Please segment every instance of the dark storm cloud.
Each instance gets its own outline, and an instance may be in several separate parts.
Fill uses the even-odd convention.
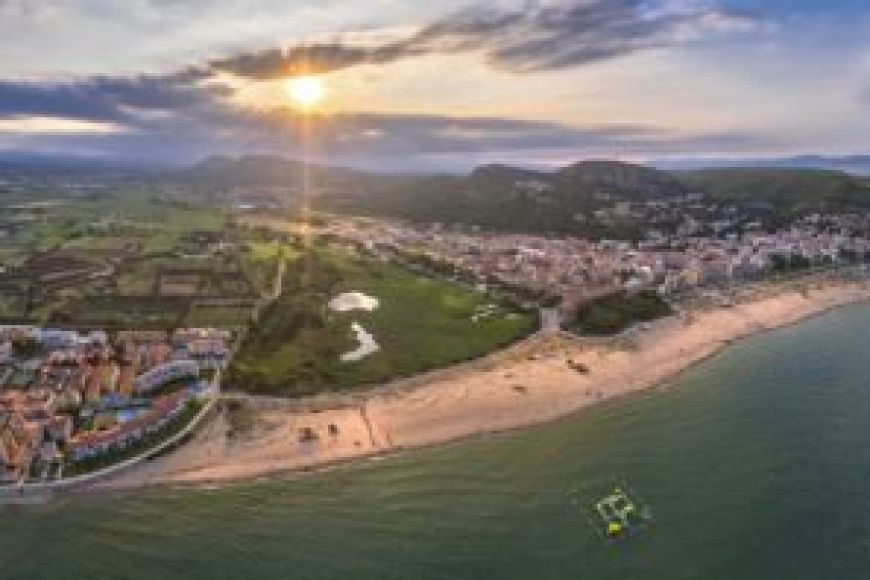
[[[186,69],[179,72],[163,75],[142,75],[129,77],[109,76],[94,76],[62,83],[0,79],[0,117],[45,116],[72,118],[93,121],[120,122],[135,122],[137,113],[172,112],[209,105],[217,97],[226,93],[227,89],[215,85],[203,86],[196,83],[207,75],[195,69]]]
[[[307,72],[322,72],[339,70],[371,61],[370,50],[338,44],[320,44],[307,46],[298,46],[285,50],[277,48],[248,53],[244,53],[228,58],[216,60],[210,63],[211,67],[218,70],[230,72],[238,76],[258,80],[279,78]]]
[[[749,26],[755,19],[748,13],[709,4],[663,2],[653,3],[642,0],[573,0],[557,4],[529,3],[524,9],[512,12],[478,9],[465,11],[429,25],[407,38],[374,46],[362,46],[343,42],[321,43],[263,50],[216,60],[209,64],[215,69],[258,80],[271,79],[303,72],[330,72],[364,64],[384,64],[423,55],[480,52],[493,67],[514,72],[526,72],[563,69],[617,57],[652,48],[673,46],[712,32]]]
[[[582,127],[504,118],[449,117],[433,115],[345,114],[319,119],[313,155],[325,161],[391,169],[404,168],[463,169],[475,164],[496,159],[528,161],[553,155],[566,160],[591,156],[610,157],[624,153],[658,155],[691,151],[743,151],[769,144],[748,134],[679,135],[649,127],[627,125]],[[78,151],[93,155],[133,160],[179,164],[190,163],[212,154],[271,153],[292,156],[300,155],[299,137],[293,131],[301,125],[288,111],[247,111],[223,106],[199,110],[197,115],[185,115],[140,123],[121,133],[103,134],[25,135],[0,139],[0,147],[42,151]]]

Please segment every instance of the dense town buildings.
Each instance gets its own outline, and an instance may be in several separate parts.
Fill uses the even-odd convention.
[[[230,333],[213,329],[181,329],[171,334],[161,331],[120,331],[111,340],[107,333],[98,331],[85,334],[74,331],[22,326],[0,326],[0,485],[58,478],[71,463],[131,446],[146,436],[157,433],[176,417],[204,386],[200,380],[202,368],[222,368],[228,361]]]
[[[653,288],[666,295],[697,287],[760,279],[776,271],[804,268],[811,265],[832,264],[864,260],[870,252],[866,218],[854,215],[814,215],[795,221],[790,227],[771,232],[763,230],[756,224],[736,216],[704,223],[689,217],[682,218],[684,226],[668,236],[651,228],[640,241],[588,240],[583,238],[456,231],[439,226],[419,226],[362,219],[340,220],[328,227],[327,235],[384,255],[396,255],[435,267],[471,276],[479,283],[507,284],[560,298],[566,308],[602,295],[644,288]]]

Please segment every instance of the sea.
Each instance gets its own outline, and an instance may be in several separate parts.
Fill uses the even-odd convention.
[[[202,579],[662,579],[745,580],[870,578],[870,306],[853,306],[740,342],[659,388],[603,404],[556,423],[348,465],[326,471],[212,488],[157,488],[128,492],[79,494],[32,504],[0,507],[0,576],[3,580]],[[602,539],[599,522],[589,515],[591,504],[615,485],[624,485],[651,510],[653,521],[631,538],[615,542]]]

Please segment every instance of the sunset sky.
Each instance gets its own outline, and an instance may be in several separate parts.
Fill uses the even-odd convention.
[[[665,157],[867,153],[870,139],[870,8],[865,0],[527,0],[421,2],[406,0],[0,0],[0,150],[116,158],[131,162],[187,163],[213,153],[298,153],[298,111],[287,98],[286,79],[304,72],[318,75],[327,86],[327,98],[312,110],[319,155],[331,161],[398,170],[463,168],[482,162],[557,164],[587,157],[661,158]]]

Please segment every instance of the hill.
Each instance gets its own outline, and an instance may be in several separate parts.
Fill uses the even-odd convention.
[[[473,225],[489,229],[520,232],[582,235],[592,237],[632,238],[638,235],[645,225],[613,209],[621,202],[641,202],[698,193],[711,201],[738,205],[749,210],[765,223],[776,224],[800,213],[870,207],[870,183],[867,179],[832,170],[765,168],[731,168],[667,171],[624,162],[603,160],[579,162],[554,171],[541,171],[502,165],[484,165],[465,175],[390,175],[345,168],[315,165],[310,168],[312,190],[309,196],[315,209],[343,213],[404,218],[413,221]],[[298,199],[302,181],[302,163],[268,155],[237,158],[215,157],[187,170],[176,172],[172,178],[204,191],[234,188],[243,195],[271,188],[288,200]],[[610,212],[606,220],[593,218],[601,209]]]
[[[324,201],[328,209],[361,213],[380,213],[420,221],[471,224],[493,229],[530,232],[581,233],[588,235],[635,235],[636,224],[610,224],[606,229],[587,222],[591,212],[619,201],[637,201],[682,195],[688,192],[686,186],[670,174],[651,168],[613,161],[584,161],[553,172],[538,171],[502,165],[487,165],[479,167],[466,176],[447,176],[395,178],[364,195],[346,196],[328,196]]]
[[[736,168],[732,169],[713,169],[679,172],[675,174],[686,187],[704,193],[713,198],[744,204],[766,204],[774,209],[790,212],[813,211],[837,211],[851,207],[861,208],[870,206],[870,189],[866,180],[836,170],[761,168]]]
[[[804,155],[774,158],[675,158],[656,160],[653,164],[660,169],[673,170],[690,170],[701,169],[748,168],[812,169],[841,171],[858,176],[870,176],[870,155],[855,154],[857,155],[828,156],[822,155]]]
[[[304,164],[300,161],[272,155],[251,155],[238,157],[218,156],[209,157],[195,166],[168,173],[165,177],[190,184],[230,187],[287,187],[293,189],[301,187],[304,171]],[[328,187],[337,188],[346,187],[374,175],[366,172],[340,167],[313,164],[308,167],[311,181],[321,188]]]
[[[571,165],[556,172],[556,180],[559,186],[570,191],[589,191],[606,193],[613,197],[627,200],[656,199],[686,194],[688,190],[681,182],[669,173],[645,166],[615,161],[583,161]]]

